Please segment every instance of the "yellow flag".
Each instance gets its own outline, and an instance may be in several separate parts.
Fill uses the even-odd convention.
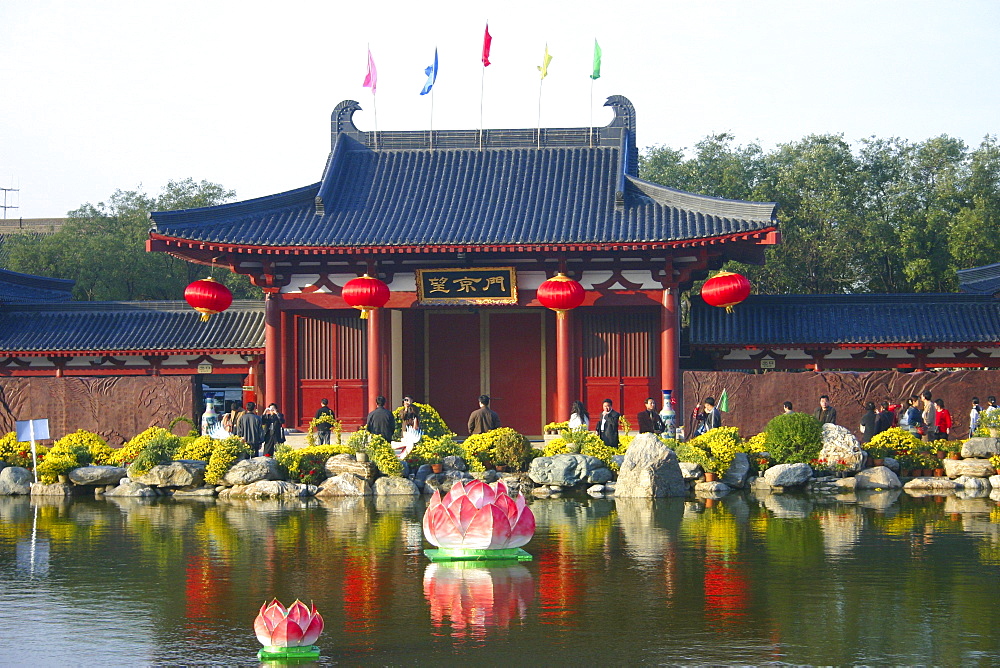
[[[541,74],[541,79],[543,79],[547,76],[547,72],[549,64],[553,57],[549,55],[548,48],[546,43],[544,55],[542,65],[537,68]]]

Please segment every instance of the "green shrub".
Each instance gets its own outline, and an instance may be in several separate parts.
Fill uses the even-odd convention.
[[[505,465],[519,470],[523,467],[531,449],[530,442],[522,435],[511,428],[503,427],[480,434],[471,435],[461,444],[466,452],[471,471],[483,471],[489,463]]]
[[[376,466],[382,474],[393,477],[402,477],[402,464],[391,445],[382,436],[368,432],[365,428],[361,428],[350,438],[347,444],[351,452],[363,451],[368,453],[370,459]]]
[[[205,482],[211,484],[218,484],[233,465],[241,457],[248,457],[252,455],[251,449],[241,437],[231,436],[216,442],[207,466],[205,476]]]
[[[315,435],[317,426],[322,423],[331,425],[331,431],[335,437],[333,440],[339,446],[342,442],[342,422],[331,415],[325,414],[310,421],[307,431],[306,436],[307,447],[317,446]]]
[[[209,436],[204,435],[193,439],[186,439],[182,436],[180,446],[175,455],[176,459],[197,460],[208,462],[215,447],[217,441]]]
[[[155,437],[161,433],[170,433],[161,427],[150,427],[134,437],[113,453],[109,459],[109,463],[118,466],[128,466],[138,455],[145,446]]]
[[[874,458],[894,457],[905,454],[914,454],[928,447],[918,438],[907,430],[897,427],[893,427],[874,436],[866,446],[867,453]]]
[[[765,441],[766,450],[775,464],[798,463],[807,463],[813,459],[817,459],[822,446],[822,424],[811,415],[794,412],[775,417],[767,425],[765,429],[766,436]]]
[[[57,476],[66,474],[73,469],[89,465],[93,457],[87,444],[97,445],[104,440],[93,434],[79,431],[68,435],[56,441],[45,458],[39,462],[37,471],[40,481],[47,484],[56,482]]]
[[[439,439],[445,436],[455,436],[455,433],[447,425],[436,409],[428,404],[414,402],[411,404],[419,410],[419,426],[425,438]],[[402,426],[401,418],[403,407],[401,406],[393,411],[396,423],[393,440],[400,441]]]
[[[172,461],[180,445],[180,438],[165,430],[163,430],[152,438],[136,456],[130,465],[128,470],[130,476],[141,475],[147,473],[155,466]]]
[[[587,432],[580,430],[573,431],[569,430],[562,432],[559,438],[550,440],[544,447],[543,455],[549,457],[559,454],[568,454],[567,444],[571,442],[576,443],[579,447],[579,453],[599,459],[609,468],[615,471],[619,471],[619,466],[612,459],[615,455],[623,454],[623,448],[611,448],[605,445],[596,432]]]
[[[316,468],[315,464],[319,461],[319,468],[325,471],[325,461],[336,454],[354,454],[354,450],[347,444],[334,444],[309,446],[295,450],[286,444],[279,444],[275,452],[275,460],[287,470],[290,479],[302,481],[304,473],[307,474]],[[325,476],[323,472],[322,477],[318,475],[314,476],[321,481]]]
[[[114,453],[114,449],[107,445],[106,441],[99,435],[85,430],[79,430],[65,436],[54,443],[53,448],[75,447],[80,446],[88,452],[87,463],[101,465],[106,464]]]
[[[466,459],[467,455],[465,449],[454,441],[453,435],[447,435],[440,438],[430,438],[425,435],[416,446],[412,449],[407,457],[407,461],[415,465],[435,463],[441,461],[444,457],[457,456]]]

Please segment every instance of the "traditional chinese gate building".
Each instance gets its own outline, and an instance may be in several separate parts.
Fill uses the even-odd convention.
[[[679,390],[678,293],[730,258],[760,264],[765,246],[779,241],[774,204],[725,200],[682,192],[639,180],[635,111],[627,99],[616,95],[607,100],[615,115],[606,127],[449,131],[365,132],[353,125],[357,102],[341,102],[332,115],[332,148],[320,182],[299,189],[248,201],[202,209],[153,213],[148,248],[201,264],[222,265],[247,276],[266,292],[264,394],[301,425],[307,423],[324,396],[347,425],[359,425],[379,393],[397,405],[404,393],[433,405],[460,434],[479,393],[489,394],[505,425],[538,436],[545,422],[567,418],[570,401],[581,397],[593,415],[607,396],[629,414],[662,389]],[[558,272],[565,272],[587,290],[584,304],[563,319],[538,304],[535,290]],[[383,279],[392,293],[387,304],[363,321],[341,296],[342,286],[364,272]]]

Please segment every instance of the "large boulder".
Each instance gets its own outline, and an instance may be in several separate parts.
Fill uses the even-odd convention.
[[[903,485],[903,489],[908,491],[913,490],[927,490],[944,491],[962,489],[960,484],[946,477],[919,477],[908,481]]]
[[[751,471],[751,466],[749,458],[747,454],[741,452],[736,454],[734,460],[723,476],[721,481],[731,488],[743,488],[746,484]]]
[[[967,493],[973,493],[973,496],[984,496],[988,494],[990,490],[990,484],[985,477],[959,476],[954,482],[962,487],[963,491]]]
[[[147,473],[139,475],[129,475],[131,481],[155,487],[183,487],[200,486],[204,484],[204,476],[207,463],[199,460],[179,460],[165,464],[154,466]]]
[[[961,454],[962,458],[983,458],[987,459],[994,455],[1000,454],[1000,439],[987,437],[977,437],[966,440],[962,447]]]
[[[862,469],[865,459],[865,454],[855,436],[847,428],[829,423],[823,423],[822,442],[819,459],[831,462],[845,461],[849,470],[857,471]]]
[[[419,490],[414,482],[406,478],[385,476],[377,479],[373,488],[375,496],[384,495],[400,495],[419,496]]]
[[[246,460],[241,460],[229,469],[223,478],[223,483],[230,486],[243,485],[250,485],[262,481],[278,481],[283,479],[279,464],[272,457],[256,457]],[[257,498],[268,498],[266,497],[253,497]]]
[[[208,486],[194,487],[177,489],[173,491],[173,497],[178,498],[212,498],[217,494],[215,486],[210,485]]]
[[[69,497],[73,495],[74,491],[73,485],[66,483],[57,483],[52,484],[34,483],[31,484],[30,493],[32,496]]]
[[[987,478],[997,473],[988,459],[969,458],[969,459],[954,460],[948,459],[943,460],[946,475],[950,478],[955,478],[963,476],[967,476],[981,478]]]
[[[330,476],[337,476],[344,473],[347,473],[364,479],[370,483],[374,481],[378,474],[378,470],[374,463],[369,461],[365,462],[358,462],[352,455],[346,454],[339,454],[328,458],[325,464],[325,469]]]
[[[614,479],[614,473],[608,467],[601,467],[590,472],[587,477],[587,484],[603,484]]]
[[[309,485],[299,484],[278,480],[260,480],[244,485],[235,485],[219,493],[219,499],[236,498],[265,499],[295,499],[310,496],[314,494]]]
[[[450,491],[453,485],[459,481],[465,482],[474,479],[472,475],[468,473],[452,469],[438,474],[432,473],[424,477],[422,481],[417,477],[419,484],[417,484],[418,490],[422,488],[424,494],[433,494],[434,491],[438,491],[443,495]]]
[[[26,495],[31,493],[31,489],[33,478],[32,472],[24,468],[15,466],[7,466],[0,470],[0,495]]]
[[[631,497],[650,498],[687,496],[688,486],[682,475],[676,453],[660,441],[655,434],[640,434],[630,444],[620,469],[615,491],[617,497]]]
[[[89,466],[81,467],[71,470],[68,475],[70,481],[75,484],[80,485],[100,485],[102,486],[113,485],[117,486],[121,479],[127,476],[127,472],[124,467],[108,466]]]
[[[367,479],[352,473],[344,472],[328,478],[322,482],[316,495],[318,497],[345,496],[371,496],[373,492],[372,488]]]
[[[557,485],[563,487],[571,487],[586,482],[591,471],[604,467],[604,463],[594,457],[578,454],[561,454],[550,457],[539,457],[531,461],[528,474],[532,481],[538,484],[547,485]]]
[[[808,464],[802,463],[797,463],[793,464],[781,464],[773,466],[767,469],[763,476],[770,487],[793,487],[803,485],[811,479],[813,473],[812,469]]]
[[[159,495],[156,489],[148,485],[125,478],[120,483],[117,487],[105,491],[105,497],[154,497]]]
[[[861,471],[855,476],[857,489],[865,489],[869,490],[878,489],[897,489],[902,487],[901,483],[898,477],[888,467],[882,466],[878,466]]]
[[[696,481],[703,477],[703,473],[702,468],[700,464],[689,462],[679,462],[678,464],[683,478],[687,481]]]
[[[454,456],[449,456],[443,457],[441,462],[445,471],[453,470],[463,472],[468,471],[468,465],[464,458],[452,455]]]

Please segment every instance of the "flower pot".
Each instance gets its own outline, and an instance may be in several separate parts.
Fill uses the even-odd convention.
[[[948,454],[948,458],[951,460],[959,460],[960,458],[960,454],[956,452],[952,452]]]
[[[442,473],[443,468],[443,464],[437,463],[433,464],[431,464],[431,467],[432,473],[437,474]]]
[[[884,458],[874,458],[873,463],[874,466],[876,467],[880,466],[884,466],[885,462],[884,463]]]
[[[704,474],[705,478],[705,482],[712,482],[716,481],[716,473],[708,471],[705,471]]]
[[[57,479],[59,483],[65,484],[69,484],[69,479],[67,474],[59,474]]]
[[[911,477],[912,475],[912,470],[908,469],[901,469],[900,475],[903,477]]]
[[[923,469],[922,472],[923,473],[923,477],[933,477],[934,475],[934,469]]]
[[[367,462],[369,458],[368,457],[368,453],[363,451],[355,452],[355,457],[356,461],[361,462]]]
[[[497,465],[496,467],[496,471],[501,472],[506,472],[509,468],[505,465]]]
[[[943,450],[937,450],[936,452],[936,456],[939,460],[943,460],[947,456],[947,452]]]
[[[944,475],[944,469],[942,468],[937,468],[933,470],[934,476],[935,477],[943,477]]]

